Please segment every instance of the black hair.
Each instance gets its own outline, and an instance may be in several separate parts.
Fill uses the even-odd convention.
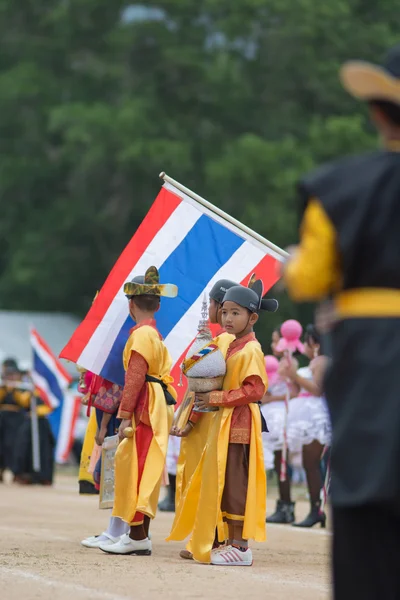
[[[2,364],[3,368],[10,370],[14,370],[15,372],[19,372],[19,370],[17,362],[14,358],[8,358],[4,360]]]
[[[321,336],[314,324],[310,324],[306,326],[305,335],[305,342],[308,343],[312,343],[316,344],[321,345]]]
[[[369,102],[369,106],[379,109],[390,123],[395,126],[400,127],[400,105],[385,100],[375,99]]]
[[[281,338],[281,325],[278,325],[280,326],[276,326],[272,331],[272,335],[274,333],[278,333],[278,334]]]
[[[160,297],[158,296],[148,294],[146,295],[132,296],[131,298],[134,303],[138,308],[144,312],[152,313],[157,311],[159,307],[160,303]]]

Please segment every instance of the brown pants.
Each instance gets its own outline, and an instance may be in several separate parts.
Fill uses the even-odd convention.
[[[235,522],[244,520],[248,484],[249,464],[250,444],[229,443],[225,477],[225,482],[221,505],[223,517],[226,522]]]

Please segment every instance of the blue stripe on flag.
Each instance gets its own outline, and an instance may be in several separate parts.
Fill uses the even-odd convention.
[[[156,315],[158,329],[164,338],[169,334],[206,287],[208,283],[244,242],[242,238],[206,215],[202,215],[172,254],[166,260],[159,269],[161,282],[177,284],[179,289],[178,297],[174,299],[162,298],[160,311]],[[124,371],[122,363],[122,353],[130,331],[134,324],[129,316],[121,329],[101,372],[103,377],[120,385],[124,384]]]
[[[60,427],[62,408],[64,396],[58,382],[57,378],[53,372],[41,359],[35,351],[33,353],[33,369],[41,376],[45,379],[52,393],[59,401],[59,406],[48,415],[48,419],[55,439],[57,440]]]

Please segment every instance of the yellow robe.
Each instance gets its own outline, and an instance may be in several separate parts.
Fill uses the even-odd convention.
[[[148,387],[149,415],[153,436],[146,459],[138,491],[138,463],[136,441],[136,436],[123,440],[118,447],[115,458],[115,496],[113,514],[131,525],[135,512],[141,512],[152,518],[155,516],[163,471],[166,457],[169,433],[173,418],[173,407],[166,404],[163,389],[158,383],[145,383]],[[127,370],[132,351],[138,352],[146,361],[148,365],[148,375],[162,379],[168,386],[169,391],[176,399],[176,393],[171,384],[173,380],[170,374],[172,360],[168,351],[154,327],[145,325],[133,331],[125,347],[123,356],[125,370]],[[132,421],[132,429],[136,428],[134,415]]]
[[[234,408],[222,408],[217,412],[211,413],[211,421],[209,429],[208,440],[196,469],[182,496],[168,540],[182,540],[192,533],[190,546],[195,560],[206,563],[210,562],[216,526],[221,522],[221,503],[224,486],[231,420]],[[253,539],[260,542],[265,540],[266,488],[266,478],[264,466],[260,411],[258,405],[250,404],[252,419],[249,466],[249,478],[246,502],[243,535],[244,539]],[[257,341],[252,341],[227,359],[227,371],[223,386],[224,390],[239,389],[246,378],[252,375],[259,375],[267,388],[267,381],[264,358],[260,345]]]
[[[89,468],[91,455],[93,451],[94,446],[97,427],[96,413],[95,409],[92,409],[88,423],[84,439],[81,455],[79,473],[79,481],[86,481],[94,485],[93,475],[88,471]]]

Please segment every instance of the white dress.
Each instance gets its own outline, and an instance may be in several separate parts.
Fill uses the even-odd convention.
[[[180,452],[181,438],[174,436],[169,436],[167,452],[166,459],[166,465],[167,471],[169,475],[176,475],[177,471],[177,464]]]
[[[285,401],[277,401],[261,405],[261,410],[265,418],[269,432],[262,434],[263,440],[265,469],[269,470],[274,468],[274,452],[283,449],[283,440],[285,416]],[[287,394],[287,386],[286,382],[278,379],[277,382],[270,386],[268,390],[273,396],[281,396]],[[290,411],[290,402],[289,409]]]
[[[298,397],[294,398],[290,401],[290,408],[288,418],[287,434],[289,451],[293,453],[301,452],[303,446],[309,444],[315,440],[319,441],[323,446],[331,444],[331,427],[330,418],[325,398],[313,396],[302,388]],[[298,375],[309,380],[313,380],[312,372],[310,367],[305,367],[298,370]]]

